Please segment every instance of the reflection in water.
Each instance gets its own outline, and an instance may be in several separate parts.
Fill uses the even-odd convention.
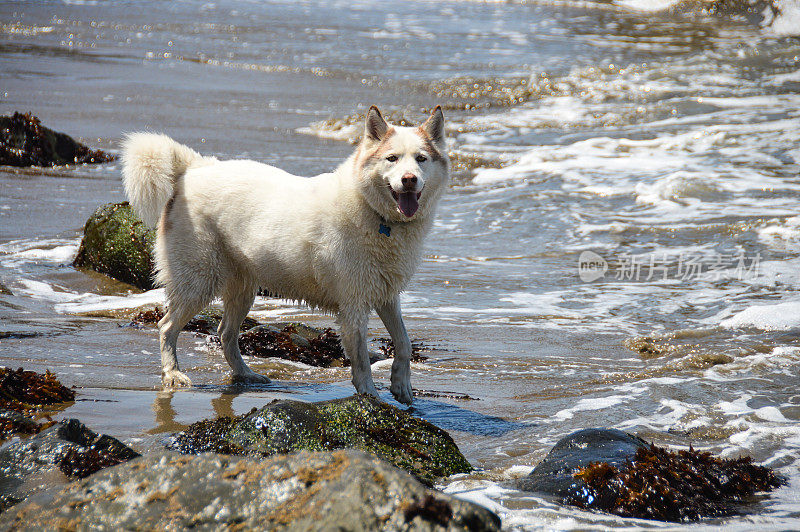
[[[193,387],[191,391],[211,392],[218,395],[210,400],[210,404],[216,417],[234,417],[238,415],[233,406],[234,399],[240,396],[249,397],[249,407],[254,399],[258,400],[261,406],[268,404],[276,399],[291,399],[310,402],[316,402],[345,398],[353,395],[350,386],[330,384],[303,384],[273,381],[269,384],[253,386],[237,385],[201,385]],[[448,431],[457,431],[480,436],[500,436],[517,429],[530,426],[530,424],[511,421],[495,416],[488,415],[444,402],[427,399],[416,398],[412,407],[408,408],[395,401],[389,392],[381,392],[381,399],[387,403],[397,407],[416,417],[426,420]],[[157,392],[152,408],[155,414],[156,427],[147,431],[148,434],[183,431],[188,425],[176,421],[176,411],[172,404],[175,390],[165,390]],[[259,393],[257,398],[247,395],[248,393],[269,391],[265,396]]]
[[[174,432],[182,430],[187,426],[175,421],[176,412],[172,405],[172,399],[175,392],[172,390],[162,390],[157,393],[151,409],[155,414],[156,427],[146,431],[149,434],[157,434],[167,432]]]

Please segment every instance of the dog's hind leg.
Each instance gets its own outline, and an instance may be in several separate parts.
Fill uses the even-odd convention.
[[[270,383],[270,378],[252,371],[242,358],[238,344],[238,338],[241,325],[252,305],[256,291],[254,287],[243,287],[239,286],[228,288],[223,296],[224,314],[219,326],[218,333],[221,340],[224,355],[233,372],[233,380],[238,382],[255,383]]]
[[[391,373],[391,391],[394,397],[400,402],[408,405],[412,404],[412,390],[410,380],[410,360],[412,352],[412,347],[402,318],[399,297],[395,297],[392,301],[380,306],[376,307],[376,311],[384,324],[392,339],[395,353]]]
[[[363,311],[343,310],[338,313],[338,318],[341,328],[341,340],[345,353],[351,362],[352,382],[358,394],[368,394],[378,397],[378,393],[373,381],[368,350],[366,340],[368,313]]]
[[[207,302],[197,301],[190,304],[173,299],[169,302],[166,314],[158,323],[159,330],[162,370],[162,383],[164,387],[185,386],[191,386],[191,380],[179,370],[176,352],[177,339],[180,332],[196,313],[202,310]]]

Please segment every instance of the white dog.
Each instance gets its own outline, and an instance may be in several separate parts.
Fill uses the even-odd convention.
[[[357,392],[378,395],[371,374],[366,338],[368,315],[375,308],[396,345],[391,375],[391,392],[400,402],[411,404],[410,364],[411,346],[401,315],[399,293],[406,287],[420,260],[423,240],[431,228],[437,203],[449,183],[449,163],[445,148],[443,115],[440,107],[419,127],[390,126],[376,107],[371,107],[366,118],[364,138],[352,155],[333,172],[309,178],[295,176],[277,168],[248,160],[221,161],[203,156],[163,135],[140,133],[129,135],[124,145],[122,174],[126,193],[137,214],[149,227],[158,227],[155,250],[156,280],[166,288],[167,313],[159,323],[163,386],[190,385],[190,381],[179,369],[176,353],[177,335],[189,320],[219,295],[225,310],[219,329],[224,354],[236,380],[247,382],[269,382],[268,378],[252,371],[242,359],[238,345],[238,331],[251,306],[258,288],[336,314],[341,328],[341,341],[352,366],[352,380]]]

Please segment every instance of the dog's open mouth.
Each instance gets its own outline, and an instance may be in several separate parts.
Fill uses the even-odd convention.
[[[400,212],[407,217],[412,217],[418,209],[418,200],[421,196],[421,192],[414,192],[414,191],[398,193],[393,190],[391,190],[392,195],[397,203]]]

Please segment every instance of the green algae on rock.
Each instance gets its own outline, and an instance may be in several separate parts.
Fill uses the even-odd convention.
[[[174,436],[171,447],[183,453],[217,452],[231,454],[262,456],[305,450],[326,450],[354,448],[376,455],[407,471],[430,486],[435,479],[458,473],[469,473],[472,469],[448,433],[426,421],[416,418],[397,408],[369,396],[357,395],[351,397],[315,403],[286,400],[277,400],[262,408],[236,418],[222,418],[202,421],[191,425],[187,430]]]
[[[84,235],[74,265],[78,267],[91,269],[145,290],[154,288],[152,275],[153,267],[153,246],[156,232],[147,228],[141,220],[136,216],[128,202],[107,204],[98,208],[85,224]]]
[[[40,120],[29,113],[24,114],[16,112],[11,116],[0,116],[0,165],[7,165],[20,167],[31,166],[53,166],[71,164],[102,163],[112,161],[114,157],[99,150],[93,150],[71,138],[66,134],[54,131],[41,125]]]
[[[493,512],[476,504],[427,488],[408,474],[373,456],[354,450],[329,452],[303,452],[257,459],[209,454],[185,456],[169,452],[156,452],[103,471],[58,490],[51,490],[34,501],[22,503],[0,516],[0,528],[20,530],[60,529],[101,530],[272,530],[315,531],[320,530],[495,531],[500,529],[500,520]]]

